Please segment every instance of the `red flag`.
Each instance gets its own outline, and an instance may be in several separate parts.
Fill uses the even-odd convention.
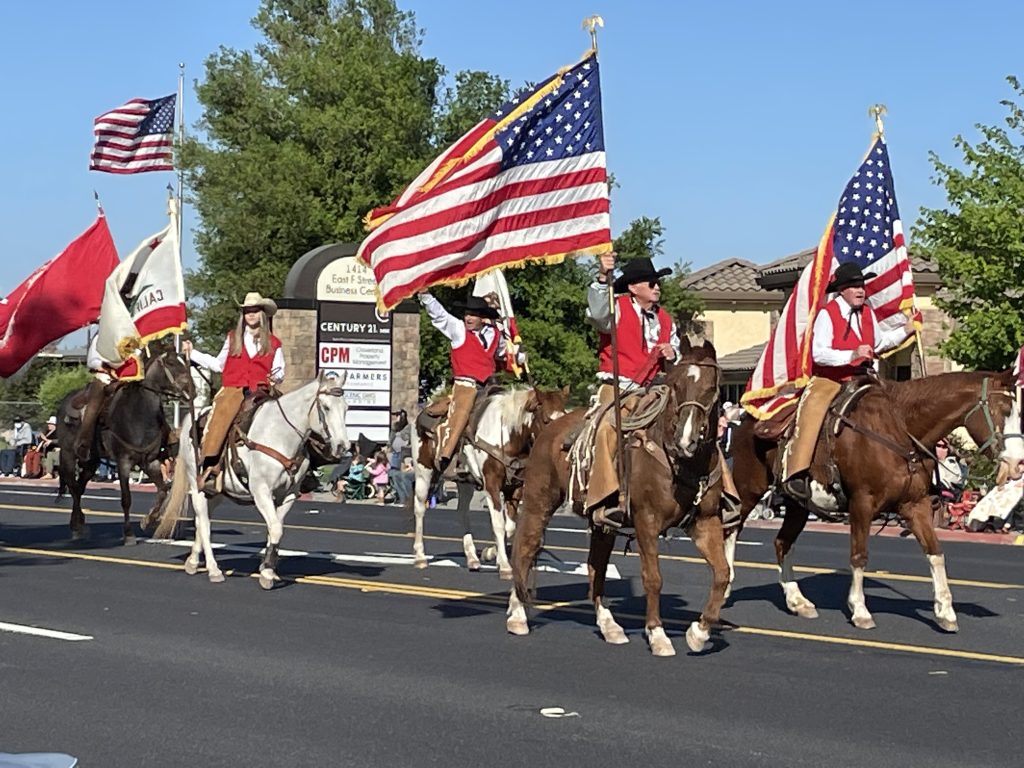
[[[11,376],[48,344],[98,319],[107,275],[118,265],[118,256],[104,216],[100,215],[92,225],[60,254],[39,268],[0,303],[0,377]]]

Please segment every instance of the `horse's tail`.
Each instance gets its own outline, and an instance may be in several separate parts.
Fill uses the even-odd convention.
[[[191,433],[191,417],[186,415],[182,422],[174,473],[170,489],[159,514],[159,523],[154,534],[154,538],[170,538],[174,531],[175,527],[181,518],[185,506],[188,502],[189,480],[189,473],[194,469],[189,465],[195,461],[190,454],[194,450]]]

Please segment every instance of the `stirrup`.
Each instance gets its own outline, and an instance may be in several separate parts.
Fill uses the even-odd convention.
[[[612,507],[599,507],[592,512],[592,522],[595,527],[604,527],[616,530],[626,526],[627,522],[627,518],[625,510],[617,506]]]
[[[784,494],[792,498],[797,501],[806,502],[810,500],[812,495],[810,487],[810,478],[804,474],[799,474],[781,482],[781,488]]]
[[[201,492],[208,496],[214,496],[220,493],[223,487],[222,482],[222,473],[217,465],[206,468],[200,477],[200,488]]]

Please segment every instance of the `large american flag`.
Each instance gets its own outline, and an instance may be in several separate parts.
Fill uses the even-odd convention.
[[[173,170],[173,137],[176,94],[154,100],[134,99],[119,107],[96,118],[94,122],[95,141],[90,158],[90,170],[117,173],[132,173]]]
[[[897,205],[888,153],[884,138],[878,137],[846,187],[819,245],[814,259],[804,268],[756,367],[741,401],[747,410],[759,418],[768,418],[794,402],[797,393],[807,382],[811,374],[811,349],[814,318],[827,299],[825,288],[839,263],[855,262],[865,271],[878,275],[865,283],[867,299],[881,328],[887,330],[903,326],[914,301],[913,279]]]
[[[373,210],[367,217],[368,226],[375,229],[360,246],[357,257],[372,268],[378,284],[379,304],[388,309],[420,290],[439,284],[459,284],[494,269],[534,261],[557,263],[565,257],[611,251],[608,190],[602,124],[598,62],[593,54],[536,87],[524,90],[469,131],[422,172],[390,206]]]

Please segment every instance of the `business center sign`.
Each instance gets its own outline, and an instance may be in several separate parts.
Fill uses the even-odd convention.
[[[386,443],[389,436],[391,400],[392,354],[392,323],[390,315],[378,313],[375,303],[326,301],[320,300],[318,304],[317,371],[329,370],[346,371],[345,396],[348,405],[347,422],[350,440],[355,441],[360,433],[379,443]]]

